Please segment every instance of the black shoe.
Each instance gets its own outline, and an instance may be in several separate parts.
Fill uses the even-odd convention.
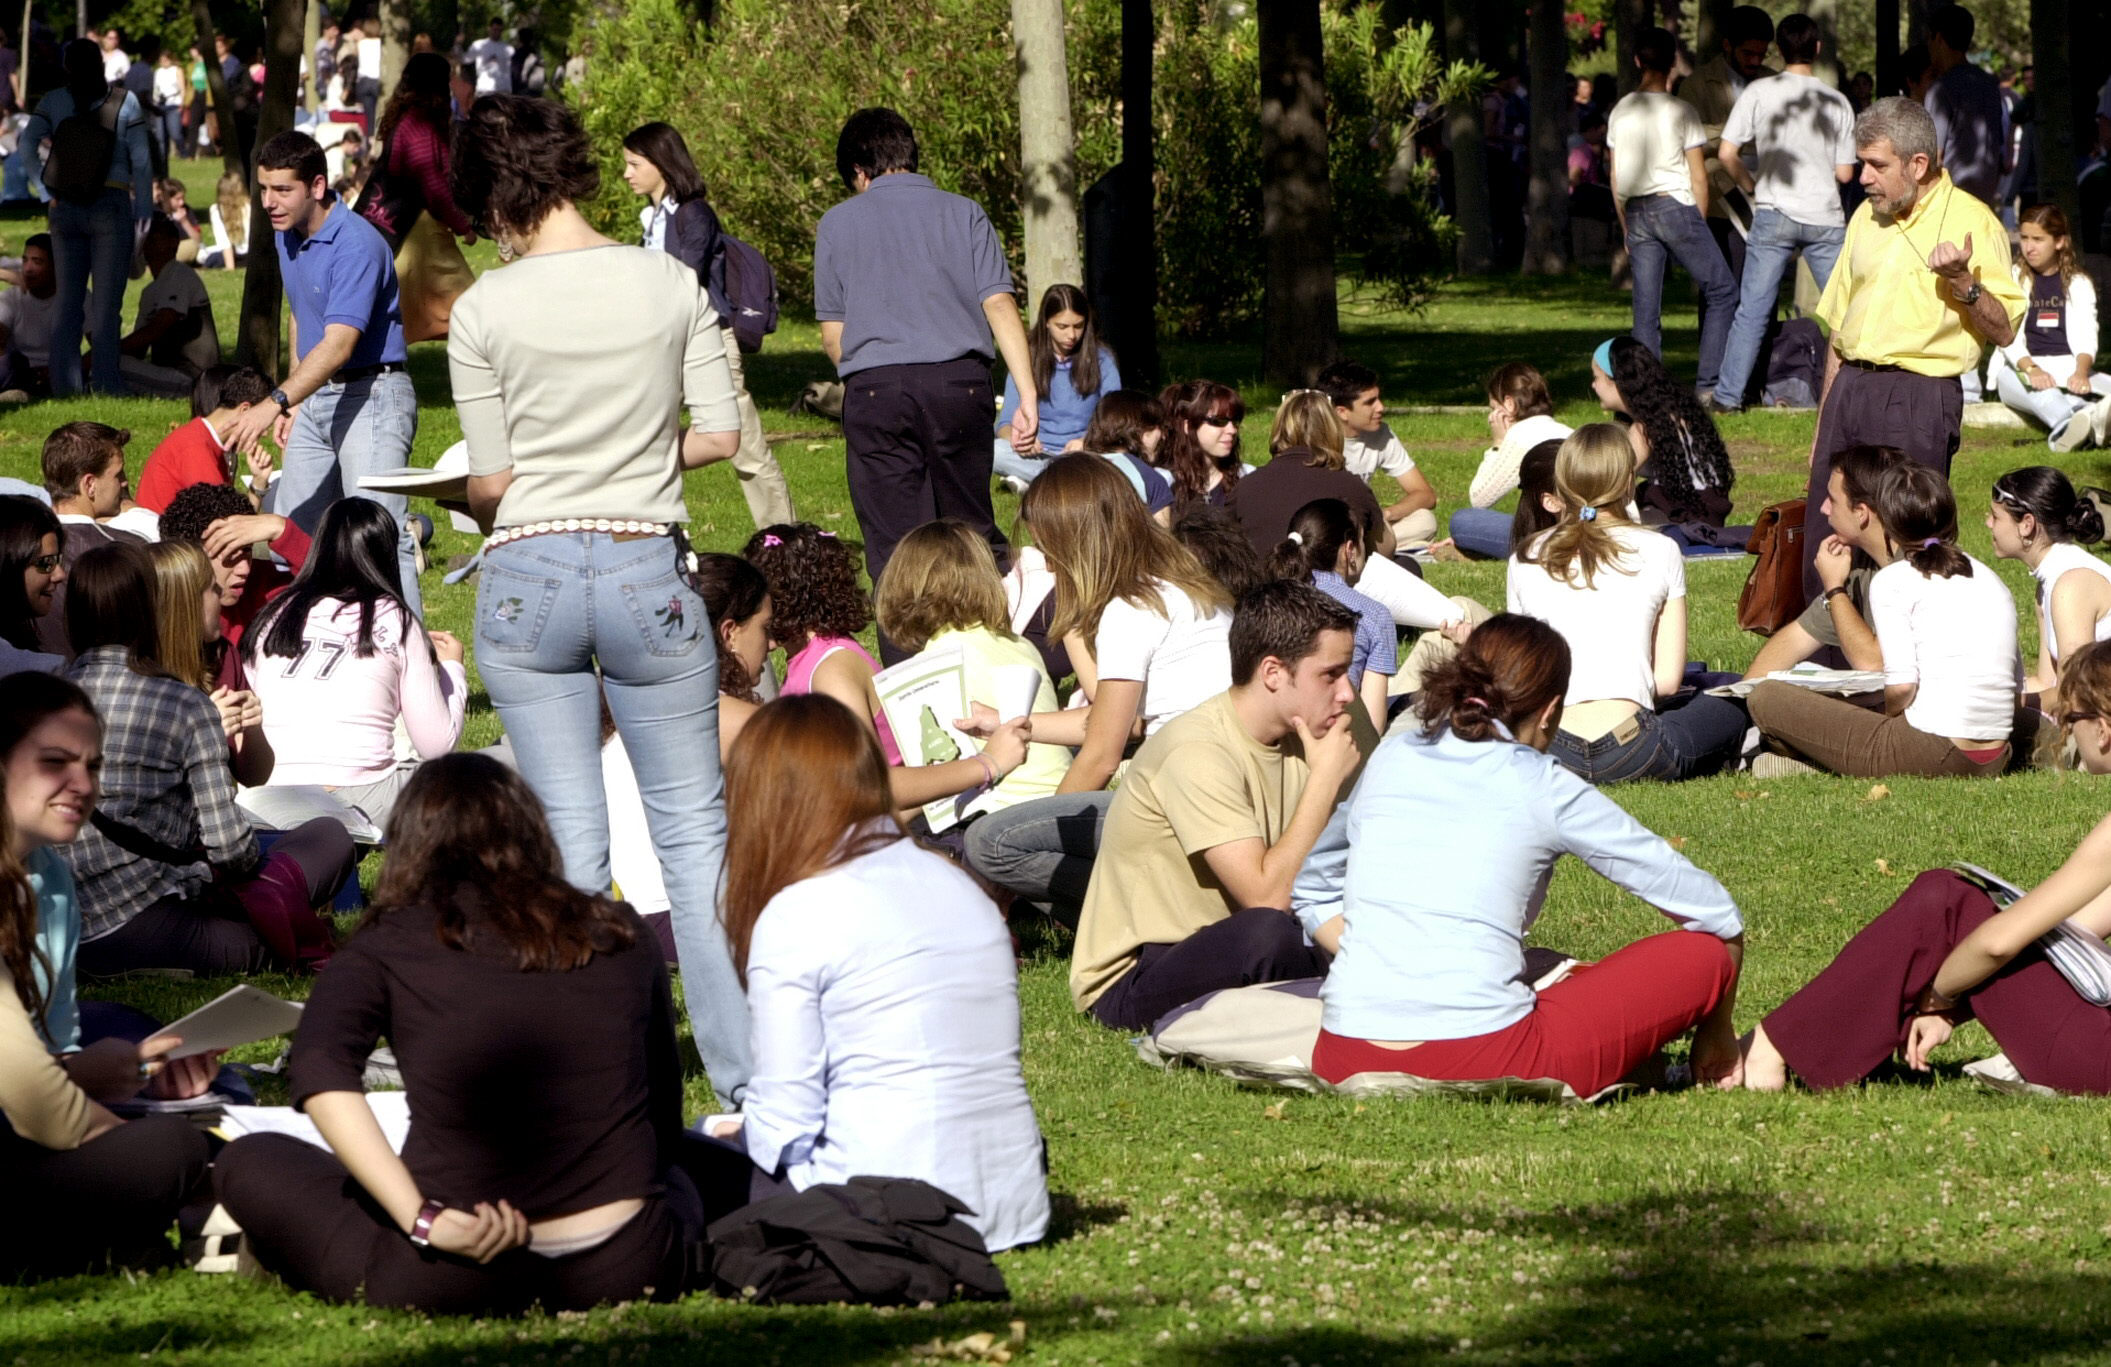
[[[1740,414],[1743,410],[1741,406],[1725,406],[1711,394],[1702,399],[1702,409],[1711,416],[1720,416]]]

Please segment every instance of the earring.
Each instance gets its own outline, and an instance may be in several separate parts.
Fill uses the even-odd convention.
[[[508,235],[502,233],[494,235],[498,253],[502,264],[510,264],[519,255]]]

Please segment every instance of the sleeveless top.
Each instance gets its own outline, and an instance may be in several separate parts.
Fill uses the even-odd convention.
[[[2063,575],[2072,570],[2085,569],[2111,582],[2111,567],[2085,548],[2072,542],[2062,542],[2054,545],[2031,572],[2037,581],[2036,592],[2042,637],[2056,665],[2061,663],[2051,616],[2052,590]],[[2094,641],[2111,640],[2111,613],[2096,622]]]
[[[847,650],[859,657],[875,675],[880,669],[873,657],[855,641],[847,637],[817,635],[798,651],[788,656],[786,676],[781,691],[785,696],[812,693],[813,674],[823,661],[838,651]],[[880,744],[889,766],[900,766],[903,762],[900,750],[883,711],[874,718]]]
[[[2057,272],[2050,274],[2033,274],[2023,329],[2028,353],[2033,356],[2065,356],[2070,354],[2066,320],[2066,286],[2061,276]]]

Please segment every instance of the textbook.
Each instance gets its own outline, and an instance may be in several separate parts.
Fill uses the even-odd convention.
[[[883,670],[874,677],[875,688],[906,767],[917,767],[945,763],[980,752],[979,744],[952,724],[969,715],[963,651],[957,646],[927,649],[908,660]],[[957,825],[972,802],[988,790],[988,784],[977,784],[961,794],[940,798],[924,805],[922,812],[933,835]]]
[[[299,1003],[287,1002],[248,984],[241,984],[155,1033],[181,1037],[183,1042],[171,1057],[187,1057],[213,1050],[230,1049],[291,1032],[299,1025],[303,1008]]]
[[[230,1140],[252,1134],[285,1134],[327,1150],[329,1146],[316,1123],[304,1113],[291,1107],[266,1107],[231,1105],[225,1107],[218,1129]],[[411,1117],[407,1092],[367,1092],[366,1099],[392,1151],[401,1152],[410,1127]]]
[[[2085,1000],[2097,1007],[2111,1007],[2111,944],[2071,920],[2054,927],[2036,942],[2049,961]],[[1979,866],[1960,862],[1951,867],[1987,892],[1997,906],[2004,908],[2023,898],[2025,891]]]
[[[1846,696],[1882,692],[1885,686],[1885,677],[1882,671],[1862,671],[1816,667],[1806,663],[1784,670],[1772,672],[1763,679],[1743,679],[1707,690],[1712,696],[1746,698],[1761,682],[1780,681],[1832,696]]]

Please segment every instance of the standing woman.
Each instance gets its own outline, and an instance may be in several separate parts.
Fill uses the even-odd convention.
[[[447,59],[433,52],[411,55],[383,113],[378,134],[382,157],[357,210],[385,236],[392,250],[400,250],[422,211],[468,243],[477,240],[474,226],[456,203],[450,185],[451,94]]]
[[[656,121],[639,126],[623,139],[624,180],[648,202],[641,212],[642,246],[669,252],[690,268],[706,291],[724,332],[724,348],[739,408],[740,444],[732,463],[756,528],[796,521],[786,479],[763,433],[759,410],[745,386],[743,356],[732,324],[734,312],[726,284],[727,260],[721,225],[681,133],[669,124]]]
[[[1101,342],[1089,297],[1076,285],[1058,282],[1044,293],[1035,323],[1028,335],[1028,352],[1039,403],[1039,422],[1032,454],[1021,454],[1012,448],[1012,418],[1019,406],[1018,377],[1008,375],[999,413],[994,462],[997,474],[1014,481],[1019,492],[1041,472],[1050,456],[1081,448],[1101,397],[1120,388],[1121,378],[1114,354]]]
[[[2033,575],[2039,618],[2040,648],[2035,668],[2022,685],[2025,693],[2039,695],[2039,709],[2058,716],[2057,691],[2061,667],[2085,645],[2111,637],[2111,566],[2084,547],[2104,540],[2103,518],[2093,502],[2079,498],[2067,476],[2054,468],[2039,466],[2010,471],[1994,483],[1987,521],[1998,558],[2021,560]]]
[[[144,114],[135,95],[108,82],[97,43],[75,38],[60,50],[66,84],[44,96],[22,132],[20,146],[33,150],[53,139],[54,154],[44,163],[40,181],[55,194],[49,217],[58,293],[50,343],[52,391],[58,395],[76,394],[84,388],[78,362],[84,330],[112,342],[94,350],[94,388],[103,395],[126,395],[116,339],[124,334],[122,310],[136,235],[153,213],[152,164]],[[61,167],[54,132],[76,114],[111,133],[113,144],[106,163],[92,168]],[[85,316],[92,274],[97,316],[91,329]],[[60,188],[77,182],[98,188],[79,196]]]
[[[456,137],[456,200],[514,263],[485,274],[456,303],[448,349],[453,392],[470,452],[469,503],[489,535],[479,578],[476,648],[482,678],[509,734],[534,740],[517,748],[522,774],[543,803],[569,879],[589,894],[609,889],[609,818],[601,779],[601,694],[634,765],[667,888],[695,1039],[715,1089],[737,1104],[749,1074],[745,1010],[729,950],[715,915],[725,824],[717,735],[717,653],[707,609],[685,575],[683,471],[731,457],[738,444],[739,413],[720,320],[692,271],[671,256],[615,243],[593,230],[576,206],[600,185],[594,150],[570,108],[556,101],[492,95],[478,100]]]

